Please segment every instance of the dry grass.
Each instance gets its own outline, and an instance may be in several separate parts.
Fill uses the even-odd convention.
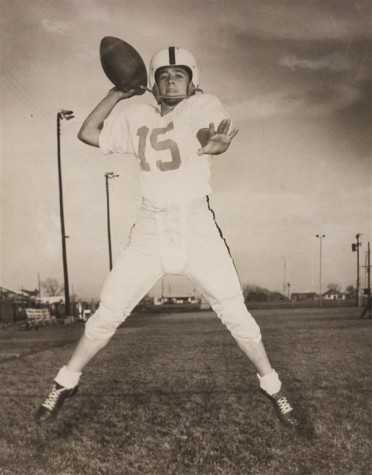
[[[279,371],[294,401],[314,427],[314,433],[293,434],[282,428],[274,416],[270,405],[259,393],[253,368],[224,328],[211,313],[166,315],[162,314],[131,317],[106,348],[86,370],[78,396],[66,403],[63,414],[54,425],[39,429],[33,422],[33,413],[47,392],[52,378],[71,353],[72,345],[83,329],[77,326],[41,329],[37,332],[17,332],[9,330],[0,334],[1,349],[9,355],[19,353],[19,357],[1,362],[0,419],[0,474],[66,474],[160,474],[260,474],[372,474],[371,382],[372,320],[359,320],[357,309],[263,310],[253,312],[261,326],[273,364]]]

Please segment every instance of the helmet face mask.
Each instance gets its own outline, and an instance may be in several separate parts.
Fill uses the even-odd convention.
[[[149,86],[152,91],[154,96],[159,104],[162,100],[174,100],[174,98],[164,96],[160,96],[159,88],[157,82],[157,73],[161,68],[174,66],[181,67],[187,70],[190,76],[190,80],[186,96],[179,96],[178,101],[182,100],[194,94],[196,89],[199,87],[199,72],[194,56],[188,51],[181,48],[171,46],[171,47],[162,50],[155,54],[151,60],[149,68]]]

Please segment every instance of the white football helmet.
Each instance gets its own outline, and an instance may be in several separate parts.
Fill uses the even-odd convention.
[[[167,48],[159,51],[151,59],[149,67],[149,87],[152,91],[158,103],[159,103],[161,99],[158,87],[156,81],[156,74],[157,70],[163,67],[174,66],[179,66],[186,67],[191,74],[191,79],[186,98],[194,94],[197,89],[199,89],[199,70],[194,57],[188,50],[177,47],[171,46]]]

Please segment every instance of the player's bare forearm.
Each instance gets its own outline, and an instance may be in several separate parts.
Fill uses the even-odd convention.
[[[78,139],[89,145],[97,147],[99,146],[99,135],[102,129],[104,121],[109,115],[119,101],[133,96],[134,94],[132,90],[125,93],[116,88],[112,88],[108,93],[98,104],[87,117],[84,121],[78,133]]]
[[[214,123],[209,124],[209,129],[205,129],[204,135],[206,135],[207,139],[205,144],[198,152],[199,155],[205,155],[203,154],[214,155],[218,155],[224,153],[229,147],[233,139],[238,133],[238,128],[233,128],[230,132],[229,130],[232,122],[228,119],[226,119],[221,121],[216,130]]]

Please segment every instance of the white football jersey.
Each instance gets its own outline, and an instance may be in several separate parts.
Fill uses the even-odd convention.
[[[105,121],[99,139],[99,145],[105,154],[116,153],[134,155],[139,161],[141,173],[142,196],[156,205],[168,205],[173,203],[188,202],[194,199],[210,194],[210,164],[208,155],[199,156],[197,152],[202,146],[197,136],[199,129],[207,129],[212,121],[217,127],[221,120],[229,118],[220,101],[214,96],[206,94],[197,94],[182,101],[170,112],[161,117],[160,107],[143,104],[127,104],[123,111],[116,116],[109,116]]]

